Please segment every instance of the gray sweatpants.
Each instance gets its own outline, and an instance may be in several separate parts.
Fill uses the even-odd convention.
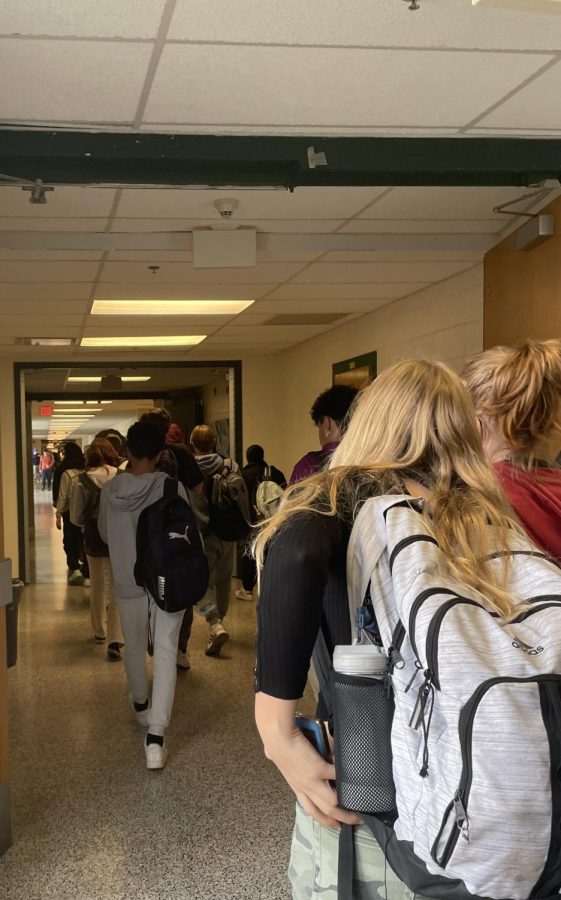
[[[321,825],[305,813],[301,806],[297,804],[291,851],[289,871],[293,900],[337,900],[339,830]],[[386,863],[383,852],[366,826],[359,826],[354,828],[355,876],[353,895],[345,900],[391,900],[421,900],[421,895],[412,893],[397,877]]]
[[[170,721],[174,698],[177,674],[176,666],[178,638],[184,611],[169,613],[160,609],[152,598],[143,597],[132,599],[117,598],[117,602],[125,644],[124,657],[129,693],[133,701],[139,703],[145,702],[149,695],[148,676],[146,658],[149,617],[150,612],[150,627],[153,643],[153,679],[151,707],[148,718],[148,731],[152,734],[163,736]]]

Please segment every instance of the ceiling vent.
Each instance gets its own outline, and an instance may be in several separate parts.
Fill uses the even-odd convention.
[[[348,315],[347,313],[311,313],[309,314],[284,314],[276,315],[265,323],[268,325],[278,326],[303,325],[327,325],[338,321]]]
[[[16,339],[15,343],[19,345],[32,346],[54,347],[71,346],[75,344],[75,340],[72,338],[52,338],[30,337],[20,337]]]

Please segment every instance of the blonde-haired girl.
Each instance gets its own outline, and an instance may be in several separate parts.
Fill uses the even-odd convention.
[[[502,574],[487,563],[486,556],[508,548],[511,529],[518,531],[492,469],[483,456],[481,440],[469,394],[459,377],[442,363],[414,359],[397,364],[382,373],[355,401],[346,434],[331,460],[329,469],[289,489],[278,515],[268,522],[256,540],[255,550],[261,572],[256,678],[256,719],[267,757],[274,761],[298,798],[290,871],[294,900],[321,896],[323,900],[336,900],[338,832],[339,823],[360,824],[357,817],[337,806],[334,765],[322,759],[294,725],[295,706],[303,694],[314,645],[321,634],[314,659],[321,683],[318,716],[329,719],[330,705],[326,686],[333,646],[351,642],[346,583],[346,548],[356,512],[368,497],[389,493],[421,495],[431,499],[425,506],[426,524],[447,557],[450,572],[483,593],[491,609],[507,620],[513,615],[515,603],[502,589],[510,562],[505,554]],[[363,825],[355,829],[357,899],[388,897],[403,900],[414,896],[385,866],[384,855]]]
[[[561,560],[561,472],[555,464],[561,449],[561,340],[536,341],[529,340],[517,348],[497,346],[475,356],[466,366],[463,377],[474,403],[480,427],[484,449],[508,498],[530,537],[541,547],[556,558]]]

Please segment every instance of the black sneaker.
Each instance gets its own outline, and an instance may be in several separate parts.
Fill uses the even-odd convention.
[[[120,650],[122,646],[119,642],[113,642],[108,645],[107,650],[107,657],[109,661],[117,661],[122,659]]]

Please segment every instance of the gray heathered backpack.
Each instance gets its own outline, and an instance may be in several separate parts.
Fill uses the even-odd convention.
[[[408,497],[384,497],[367,500],[356,518],[348,550],[349,595],[352,620],[369,592],[380,638],[389,657],[388,671],[395,710],[391,727],[391,752],[397,811],[392,817],[361,814],[386,854],[389,864],[410,889],[430,898],[513,900],[557,897],[561,892],[561,570],[524,537],[513,533],[511,582],[505,588],[527,606],[509,625],[487,610],[480,594],[449,576],[443,553],[427,531],[420,511],[422,502]]]

